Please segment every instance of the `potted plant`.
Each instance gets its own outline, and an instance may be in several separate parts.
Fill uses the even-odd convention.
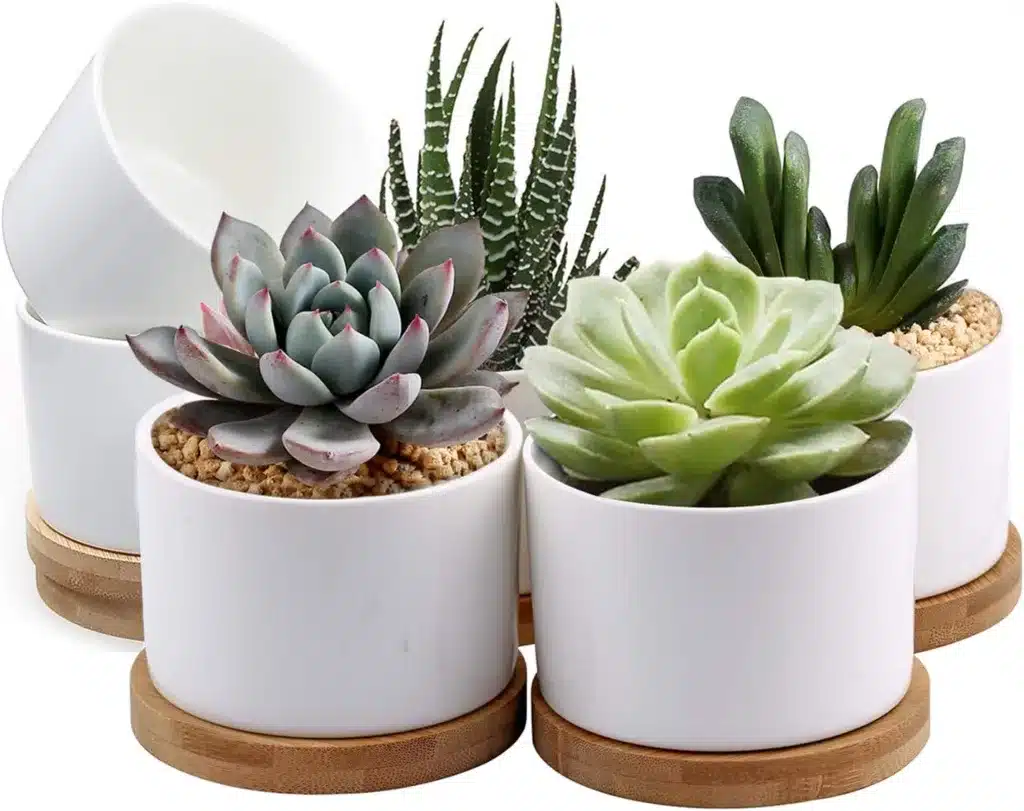
[[[939,142],[931,156],[918,167],[925,102],[918,98],[902,104],[890,119],[879,169],[867,165],[856,174],[850,190],[845,240],[834,246],[828,221],[820,209],[808,206],[810,161],[807,145],[795,131],[787,134],[780,157],[772,117],[757,100],[740,98],[729,126],[743,189],[725,177],[698,177],[694,185],[695,205],[711,231],[732,256],[758,274],[832,280],[842,288],[844,303],[843,321],[884,337],[916,358],[921,373],[901,412],[914,426],[920,449],[920,547],[917,561],[918,651],[946,644],[983,630],[1010,613],[1020,594],[1020,541],[1009,522],[1008,467],[1011,350],[999,305],[983,292],[969,288],[966,278],[950,282],[966,248],[967,224],[939,224],[958,188],[966,149],[963,137]],[[950,424],[956,424],[958,453],[950,448]]]
[[[487,366],[518,385],[505,395],[505,405],[520,421],[547,414],[518,366],[525,347],[544,343],[551,325],[564,310],[567,281],[599,274],[608,251],[590,257],[607,185],[603,179],[574,259],[565,234],[575,187],[578,142],[575,125],[577,98],[576,72],[571,75],[567,101],[559,119],[559,80],[562,43],[562,16],[557,3],[541,103],[536,122],[528,174],[520,196],[515,170],[516,148],[516,107],[514,66],[510,67],[506,95],[499,93],[499,80],[508,44],[507,40],[493,58],[476,97],[466,139],[457,188],[451,171],[456,159],[450,153],[450,137],[456,102],[480,32],[468,42],[446,91],[442,92],[441,67],[443,23],[434,40],[427,76],[423,144],[418,153],[415,195],[407,177],[400,124],[392,120],[389,141],[389,164],[381,194],[381,209],[385,208],[386,188],[389,192],[405,251],[435,229],[473,218],[482,223],[486,254],[484,292],[520,291],[529,296],[524,318]],[[520,555],[520,634],[523,645],[532,642],[528,542],[521,528]],[[638,263],[633,256],[614,271],[615,278],[624,279]]]
[[[207,734],[223,742],[244,731],[264,746],[316,759],[325,747],[340,759],[337,771],[317,775],[317,792],[367,788],[356,773],[388,766],[384,737],[403,732],[402,745],[432,751],[426,742],[452,733],[445,725],[490,723],[485,735],[456,740],[443,764],[421,769],[403,768],[373,786],[406,785],[475,766],[511,745],[523,728],[524,689],[508,701],[516,673],[515,596],[520,427],[501,405],[499,375],[479,369],[515,326],[515,296],[477,295],[484,270],[484,241],[475,221],[438,229],[399,262],[396,232],[381,211],[364,196],[334,220],[307,204],[277,244],[258,226],[223,215],[211,250],[214,275],[223,294],[224,314],[205,309],[205,338],[188,327],[156,327],[127,339],[144,367],[193,395],[160,404],[138,423],[136,448],[146,650],[134,698],[136,735],[154,754],[187,771],[237,785],[288,791],[308,791],[309,774],[292,774],[281,760],[256,770],[224,768],[213,751],[205,758],[183,757],[163,736],[159,713],[171,710],[208,723]],[[280,738],[319,739],[311,749]],[[354,763],[352,748],[361,750],[366,762]]]
[[[916,670],[913,645],[913,576],[917,526],[915,445],[910,425],[890,417],[914,384],[915,362],[909,355],[859,329],[839,327],[844,305],[839,287],[822,281],[763,278],[733,260],[704,255],[692,263],[642,265],[625,283],[601,277],[570,282],[566,313],[553,325],[547,346],[527,348],[522,367],[553,417],[530,419],[524,457],[533,578],[538,675],[535,691],[534,741],[543,757],[565,775],[616,794],[705,805],[711,795],[781,801],[825,796],[876,782],[906,764],[925,742],[927,709],[907,693]],[[845,751],[844,788],[815,783],[815,752]],[[913,703],[916,720],[902,727],[903,762],[874,760],[896,743],[883,730]],[[863,726],[875,745],[851,757],[844,734]],[[765,790],[780,762],[793,766],[786,779]],[[590,761],[596,750],[611,758],[603,775]],[[695,784],[678,784],[685,769],[704,771]],[[667,760],[684,770],[669,779],[657,764]],[[731,754],[739,752],[748,768],[736,774]]]

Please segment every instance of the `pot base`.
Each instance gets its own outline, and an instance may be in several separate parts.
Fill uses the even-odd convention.
[[[929,736],[930,702],[929,674],[919,660],[915,659],[911,685],[903,700],[890,712],[871,724],[838,737],[806,745],[760,752],[714,753],[687,752],[650,748],[611,740],[580,729],[555,713],[543,698],[537,678],[532,687],[533,743],[540,757],[558,773],[586,787],[623,798],[664,805],[709,808],[747,808],[815,800],[852,792],[882,781],[904,768],[921,752]]]
[[[520,646],[534,645],[534,630],[532,600],[531,594],[519,595],[518,602],[518,640]]]
[[[59,533],[43,520],[30,493],[26,505],[26,529],[28,552],[35,566],[37,590],[43,601],[53,612],[79,626],[108,635],[135,640],[143,640],[140,556],[100,549],[83,544]]]
[[[1007,617],[1013,610],[1021,596],[1022,576],[1022,553],[1021,538],[1015,526],[1009,523],[1007,548],[995,566],[974,580],[954,590],[916,601],[915,634],[915,651],[922,652],[961,641],[988,629]]]
[[[131,725],[137,741],[154,757],[180,771],[222,784],[260,791],[299,794],[333,794],[371,792],[418,785],[467,771],[497,757],[517,740],[526,726],[526,663],[519,654],[513,678],[502,693],[483,707],[453,720],[414,731],[364,738],[330,739],[293,738],[258,734],[227,728],[190,715],[169,702],[153,687],[144,650],[135,660],[131,672]]]

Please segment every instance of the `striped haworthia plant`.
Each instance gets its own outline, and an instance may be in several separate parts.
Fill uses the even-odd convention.
[[[568,280],[599,274],[607,251],[590,256],[607,186],[603,179],[575,257],[571,258],[565,234],[575,182],[577,147],[575,124],[577,90],[574,71],[571,76],[568,95],[559,117],[559,74],[562,30],[561,13],[557,5],[541,106],[537,119],[528,174],[520,196],[515,171],[516,128],[515,66],[510,66],[507,88],[500,93],[501,70],[508,47],[507,40],[495,55],[478,92],[468,130],[458,184],[454,180],[449,153],[452,119],[458,95],[480,32],[476,32],[466,46],[447,89],[443,88],[440,66],[444,23],[434,39],[427,76],[424,139],[419,151],[414,195],[406,170],[400,125],[391,121],[388,169],[381,186],[381,207],[385,210],[388,190],[404,251],[412,250],[420,240],[438,229],[474,219],[481,223],[486,251],[486,273],[481,294],[524,291],[529,295],[525,318],[489,364],[492,369],[507,371],[516,368],[526,346],[545,344],[551,326],[565,310]],[[613,274],[624,280],[638,262],[632,257]]]

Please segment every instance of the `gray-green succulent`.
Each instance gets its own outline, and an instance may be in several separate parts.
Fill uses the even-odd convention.
[[[506,96],[499,97],[498,84],[508,42],[495,54],[477,95],[467,135],[457,190],[449,150],[452,121],[457,98],[480,31],[467,44],[447,90],[442,93],[441,69],[442,23],[434,41],[427,74],[424,141],[418,155],[415,198],[407,178],[399,122],[391,121],[388,170],[382,183],[380,207],[385,210],[388,187],[404,250],[411,249],[434,230],[474,218],[481,222],[486,253],[484,293],[519,291],[529,294],[526,316],[488,366],[505,371],[515,369],[524,347],[544,343],[551,325],[565,308],[566,280],[599,274],[606,250],[591,261],[590,254],[603,203],[606,181],[602,183],[571,267],[565,233],[574,188],[577,156],[576,117],[576,77],[573,71],[563,115],[558,119],[558,89],[562,31],[561,12],[557,5],[542,100],[536,126],[528,175],[518,202],[515,170],[516,116],[514,65],[510,70]],[[637,264],[633,257],[616,270],[616,278],[624,278]]]
[[[258,226],[223,214],[211,249],[211,265],[222,296],[220,310],[202,304],[202,336],[189,326],[153,328],[127,339],[138,360],[155,375],[205,399],[188,402],[172,416],[181,426],[206,437],[212,452],[221,459],[242,464],[286,463],[297,478],[319,484],[346,475],[378,452],[381,437],[422,446],[452,445],[480,437],[502,420],[502,395],[512,387],[501,375],[480,369],[512,331],[525,310],[525,294],[478,295],[484,272],[484,243],[476,220],[436,229],[396,266],[399,239],[387,218],[365,195],[334,220],[307,204],[289,226],[279,244]]]
[[[526,421],[535,442],[577,483],[610,498],[667,505],[747,506],[805,498],[878,472],[902,453],[911,436],[907,423],[888,418],[914,385],[915,359],[886,340],[858,328],[841,328],[843,301],[839,287],[825,281],[761,277],[734,260],[706,254],[687,264],[658,263],[639,267],[625,282],[599,277],[571,281],[566,312],[552,328],[548,346],[527,348],[522,363],[530,382],[554,416]]]
[[[877,334],[918,324],[926,326],[956,302],[968,282],[962,280],[943,286],[955,271],[965,248],[967,225],[956,224],[937,227],[959,186],[966,143],[960,136],[939,143],[919,173],[917,169],[925,102],[918,98],[902,104],[890,119],[880,167],[866,166],[856,174],[849,194],[846,240],[833,248],[829,223],[820,208],[808,207],[810,160],[805,140],[793,131],[786,136],[780,160],[773,120],[764,106],[750,98],[738,100],[729,127],[743,190],[727,177],[698,177],[693,185],[696,205],[709,230],[740,263],[767,276],[791,276],[839,283],[845,302],[844,325],[856,325]]]

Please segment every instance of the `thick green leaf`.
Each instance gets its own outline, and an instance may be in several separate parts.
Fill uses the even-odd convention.
[[[813,480],[828,473],[851,458],[868,440],[868,434],[854,426],[842,423],[838,423],[803,430],[787,436],[760,449],[746,461],[753,467],[765,471],[778,481],[795,482],[805,482]]]
[[[956,193],[962,172],[965,149],[965,139],[957,137],[937,144],[934,155],[925,165],[913,186],[888,264],[879,284],[879,300],[886,301],[899,289],[923,255],[935,229]]]
[[[867,371],[870,347],[860,342],[849,342],[838,346],[821,358],[795,373],[772,395],[749,413],[796,417],[809,412],[826,399],[855,389]]]
[[[455,192],[448,155],[448,130],[441,84],[441,49],[444,26],[442,22],[435,38],[429,64],[425,98],[425,117],[424,142],[420,152],[418,199],[421,231],[426,235],[438,228],[454,224]]]
[[[651,437],[640,441],[639,446],[644,455],[662,471],[685,478],[716,473],[743,457],[755,447],[770,423],[770,419],[736,415],[719,417],[702,421],[689,429],[675,434]]]
[[[588,478],[600,481],[621,481],[652,477],[659,473],[658,468],[646,459],[636,446],[546,417],[527,420],[525,426],[542,450],[563,467],[576,471]]]
[[[847,234],[846,242],[852,246],[856,271],[856,289],[858,298],[863,299],[870,291],[873,270],[881,236],[878,230],[878,201],[877,197],[878,175],[874,166],[866,166],[857,173],[851,187],[848,205]]]
[[[795,132],[790,132],[784,140],[784,163],[782,179],[781,226],[781,235],[783,266],[785,274],[793,277],[808,278],[806,255],[808,200],[810,161],[807,146],[803,138]]]
[[[470,185],[469,190],[473,216],[481,216],[488,191],[488,172],[494,140],[495,108],[498,82],[503,61],[509,44],[507,39],[493,59],[476,98],[467,136],[467,161],[469,168]],[[502,134],[500,116],[497,120],[499,129],[498,135]]]
[[[530,347],[524,351],[520,366],[527,374],[528,379],[532,380],[534,375],[568,375],[578,380],[581,385],[589,389],[595,389],[628,399],[647,399],[658,395],[631,378],[611,374],[608,370],[589,361],[585,356],[571,349],[567,350],[552,343],[546,346]]]
[[[700,418],[696,410],[684,404],[660,400],[617,401],[604,408],[605,421],[615,436],[625,441],[634,443],[649,437],[682,432],[695,425]]]
[[[922,125],[926,103],[921,99],[915,99],[902,104],[892,116],[888,127],[878,181],[878,205],[883,227],[883,237],[873,272],[875,282],[879,281],[887,265],[916,177]]]
[[[926,253],[893,298],[875,317],[868,320],[868,324],[876,333],[883,333],[892,329],[923,306],[942,286],[957,268],[966,245],[967,224],[945,225],[937,231]]]
[[[730,136],[743,185],[744,193],[752,215],[758,242],[760,264],[765,275],[780,276],[784,275],[781,253],[776,238],[774,219],[775,207],[780,204],[780,191],[782,184],[782,171],[774,125],[768,111],[757,101],[744,97],[738,101],[730,122]]]
[[[833,257],[835,281],[840,287],[848,319],[857,297],[857,275],[856,264],[852,245],[845,242],[840,244],[833,249]]]
[[[486,277],[489,290],[507,290],[509,261],[515,253],[517,245],[517,232],[516,219],[518,210],[516,196],[515,165],[516,120],[515,109],[515,77],[513,68],[510,76],[508,105],[489,183],[481,220],[486,256]],[[502,112],[499,105],[499,120]]]
[[[871,475],[886,468],[901,455],[909,443],[913,429],[906,423],[894,419],[861,425],[861,429],[867,434],[868,438],[858,451],[841,464],[831,470],[829,475],[855,477]]]
[[[443,114],[449,134],[457,98],[476,43],[482,30],[478,29],[472,36],[464,50],[445,95],[443,105]]]
[[[833,284],[819,281],[808,281],[802,284],[795,285],[779,293],[767,308],[766,313],[769,319],[788,312],[792,319],[792,325],[782,345],[781,349],[805,351],[814,358],[828,345],[840,323],[843,313],[843,301],[840,290]]]
[[[962,280],[948,285],[937,292],[916,311],[909,316],[898,327],[905,330],[916,324],[926,327],[937,318],[946,312],[958,301],[967,285],[969,280]]]
[[[667,399],[685,401],[690,403],[697,402],[688,397],[679,368],[667,351],[662,339],[644,309],[635,300],[625,300],[620,303],[621,319],[636,355],[647,367],[646,379]]]
[[[756,273],[761,274],[762,269],[755,253],[756,239],[752,214],[743,193],[732,180],[726,177],[704,176],[694,179],[693,192],[695,204],[706,226],[724,248],[738,261]]]
[[[677,362],[681,375],[683,385],[692,402],[703,405],[714,390],[734,373],[742,348],[741,338],[737,331],[718,321],[692,338],[677,355]]]
[[[783,482],[762,471],[747,468],[735,471],[728,478],[725,484],[726,495],[729,506],[736,507],[748,507],[789,502],[813,497],[817,494],[807,482]]]
[[[707,287],[719,292],[728,298],[736,314],[736,323],[743,334],[752,330],[763,309],[765,301],[761,280],[746,267],[732,259],[705,253],[695,259],[679,266],[667,281],[666,292],[669,307],[674,308],[677,302],[700,281]]]
[[[680,265],[673,262],[661,261],[641,265],[631,274],[625,283],[638,297],[659,333],[667,334],[673,307],[669,305],[667,294],[668,279]]]
[[[738,330],[738,318],[736,310],[729,298],[717,290],[705,286],[702,280],[698,279],[696,285],[680,298],[672,313],[669,338],[671,351],[678,353],[683,350],[694,337],[718,322]]]
[[[782,351],[765,356],[742,368],[718,387],[706,401],[705,406],[712,415],[769,413],[763,408],[766,400],[808,363],[809,356],[806,352],[794,351]]]
[[[601,497],[635,503],[643,503],[666,506],[677,506],[688,507],[697,505],[718,480],[716,475],[684,479],[673,476],[664,476],[637,481],[611,488],[601,493]]]
[[[831,231],[824,213],[818,207],[811,207],[808,212],[807,221],[807,258],[808,278],[830,282],[835,282],[835,275],[831,244]]]

